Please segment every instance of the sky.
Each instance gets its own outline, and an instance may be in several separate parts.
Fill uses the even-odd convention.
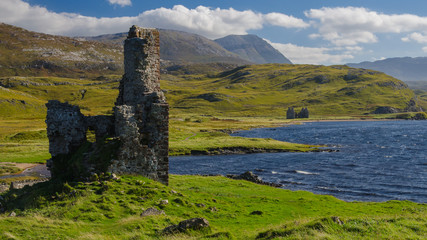
[[[393,57],[421,57],[427,55],[427,0],[253,0],[186,0],[182,1],[166,0],[0,0],[0,22],[17,26],[33,31],[66,36],[94,36],[128,31],[129,27],[135,24],[141,27],[149,27],[179,30],[199,34],[210,39],[215,39],[234,34],[255,34],[264,39],[293,62],[297,64],[317,64],[328,65],[380,60]]]

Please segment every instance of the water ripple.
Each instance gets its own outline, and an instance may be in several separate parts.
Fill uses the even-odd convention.
[[[423,203],[427,202],[427,140],[427,125],[425,121],[361,121],[357,122],[315,122],[289,126],[281,128],[259,129],[237,132],[234,136],[270,138],[285,141],[309,144],[325,144],[340,149],[340,152],[324,153],[272,153],[241,155],[211,156],[195,156],[173,157],[170,162],[170,172],[176,174],[239,174],[245,171],[255,171],[263,180],[284,184],[284,188],[295,190],[305,190],[321,194],[330,194],[347,201],[385,201],[394,199],[401,200],[409,200]]]

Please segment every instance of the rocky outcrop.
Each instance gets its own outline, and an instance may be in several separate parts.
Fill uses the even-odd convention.
[[[1,183],[0,186],[0,193],[5,192],[9,190],[16,189],[21,189],[25,187],[26,186],[32,186],[35,184],[47,181],[49,180],[45,178],[42,179],[32,180],[30,180],[14,181],[9,184],[5,183]]]
[[[136,174],[145,176],[168,185],[168,116],[169,108],[164,95],[160,88],[159,32],[154,29],[143,29],[133,25],[125,41],[124,52],[124,58],[125,72],[119,86],[119,95],[116,101],[113,116],[92,116],[86,117],[80,113],[80,109],[76,106],[52,100],[47,103],[48,112],[46,120],[49,143],[49,150],[52,156],[49,165],[53,178],[66,176],[74,180],[84,178],[92,172],[101,172],[107,170],[112,173],[127,174]],[[105,145],[104,139],[108,136],[117,139],[119,143],[117,149],[111,149],[112,145],[108,151],[113,151],[103,165],[90,161],[104,153],[99,147]],[[76,150],[87,145],[86,134],[88,129],[95,130],[96,143],[86,149]]]
[[[408,103],[406,108],[405,109],[406,112],[420,112],[418,111],[422,112],[424,110],[421,107],[417,106],[417,104],[415,99],[411,99]]]
[[[174,234],[188,231],[189,230],[199,230],[208,229],[209,227],[209,221],[203,218],[193,218],[186,220],[182,221],[177,225],[173,225],[169,226],[164,229],[163,228],[162,234],[166,235],[170,234]]]
[[[385,114],[396,113],[401,112],[397,109],[392,107],[386,106],[379,106],[381,107],[377,107],[375,111],[372,113],[377,114]]]
[[[274,187],[282,187],[282,185],[280,184],[272,183],[263,181],[261,178],[250,171],[248,171],[244,173],[239,175],[234,175],[230,174],[225,176],[228,178],[229,178],[237,180],[244,180],[258,184],[271,186]]]
[[[416,113],[414,117],[411,119],[416,120],[427,120],[427,113],[425,112],[418,112],[420,113]]]
[[[140,216],[143,217],[152,216],[161,215],[165,215],[165,212],[163,210],[159,210],[153,207],[151,207],[142,212]]]

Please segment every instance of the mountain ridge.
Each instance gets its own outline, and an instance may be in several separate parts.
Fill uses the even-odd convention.
[[[399,79],[406,82],[417,81],[427,81],[427,57],[395,57],[381,60],[373,61],[366,61],[358,63],[347,63],[346,65],[351,67],[360,68],[370,69],[380,71]]]
[[[214,40],[216,42],[229,51],[238,54],[242,58],[249,61],[254,62],[258,64],[275,63],[281,63],[292,64],[292,62],[288,59],[276,49],[263,39],[257,36],[252,34],[246,35],[229,35],[225,37]]]
[[[123,42],[126,38],[127,33],[108,34],[91,37],[65,37],[34,32],[7,24],[1,23],[0,28],[0,76],[48,76],[88,78],[95,78],[101,75],[121,75],[123,67]],[[177,69],[173,66],[197,65],[198,70],[205,68],[207,71],[228,70],[237,66],[259,63],[280,62],[291,63],[283,55],[262,39],[254,35],[238,36],[248,42],[246,51],[240,43],[241,51],[233,52],[226,49],[217,42],[196,34],[173,30],[159,29],[160,35],[160,53],[163,72],[168,71],[168,68]]]
[[[160,34],[160,52],[162,63],[163,65],[167,65],[199,63],[206,63],[221,62],[241,65],[244,64],[253,64],[253,62],[247,61],[241,58],[236,54],[228,51],[217,43],[204,37],[199,35],[176,30],[162,29],[158,29]],[[123,42],[127,36],[127,32],[122,33],[108,34],[91,37],[77,37],[80,39],[95,41],[112,44],[122,49],[123,47]]]

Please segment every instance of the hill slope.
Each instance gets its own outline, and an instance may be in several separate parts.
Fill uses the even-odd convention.
[[[94,37],[80,37],[74,38],[51,35],[33,32],[6,24],[0,23],[0,76],[49,76],[93,78],[101,75],[116,74],[122,74],[123,64],[123,42],[126,38],[126,33],[111,34]],[[229,52],[213,41],[195,34],[169,30],[160,30],[161,59],[164,67],[176,64],[201,63],[214,63],[218,62],[236,65],[248,64],[252,63],[242,59],[236,54]]]
[[[404,111],[408,106],[410,101],[415,95],[403,82],[377,71],[356,69],[345,66],[334,66],[330,67],[322,66],[278,64],[265,64],[261,65],[243,66],[227,72],[223,72],[215,76],[200,77],[196,79],[188,79],[184,78],[179,80],[174,76],[164,76],[163,88],[168,90],[168,100],[174,107],[174,111],[193,112],[208,114],[220,114],[232,116],[284,116],[287,108],[291,106],[299,108],[308,107],[311,113],[318,115],[339,115],[372,113],[378,106],[389,106]]]
[[[0,24],[0,76],[32,76],[36,75],[49,76],[80,76],[84,77],[89,76],[95,76],[103,74],[117,74],[123,71],[123,55],[120,49],[109,44],[91,41],[83,41],[78,39],[32,32],[24,29],[1,23]]]
[[[335,66],[331,67],[306,65],[272,64],[242,66],[229,71],[212,74],[177,75],[163,74],[161,84],[170,105],[172,114],[201,114],[227,116],[284,116],[288,107],[293,106],[298,108],[308,107],[311,113],[317,115],[340,115],[372,113],[378,106],[388,106],[405,111],[414,95],[413,91],[408,88],[406,84],[380,72],[350,68],[345,66]],[[56,99],[80,105],[86,114],[103,114],[110,111],[117,95],[117,88],[120,77],[116,76],[109,80],[86,80],[51,78],[0,78],[0,85],[10,90],[33,96],[38,101],[46,101],[50,99]],[[3,102],[12,106],[18,107],[11,102]],[[6,117],[9,113],[3,112],[0,116]],[[31,103],[30,99],[26,99],[27,104]]]
[[[285,237],[295,239],[422,239],[427,233],[426,217],[427,211],[425,204],[419,204],[407,201],[390,201],[382,203],[358,202],[345,202],[330,196],[317,195],[304,191],[293,191],[255,184],[242,180],[233,180],[222,177],[180,176],[171,175],[169,187],[140,176],[124,176],[116,181],[104,177],[98,181],[61,183],[55,182],[47,182],[2,194],[0,202],[6,209],[6,213],[0,213],[0,239],[7,239],[234,239],[273,239]],[[165,234],[161,231],[169,226],[191,218],[204,218],[210,223],[208,228],[185,231],[181,233]]]
[[[273,63],[284,63],[291,64],[291,61],[284,56],[277,50],[264,40],[256,35],[230,35],[223,38],[217,39],[214,41],[216,42],[226,49],[232,52],[238,54],[242,58],[248,61],[254,62],[258,64]]]

